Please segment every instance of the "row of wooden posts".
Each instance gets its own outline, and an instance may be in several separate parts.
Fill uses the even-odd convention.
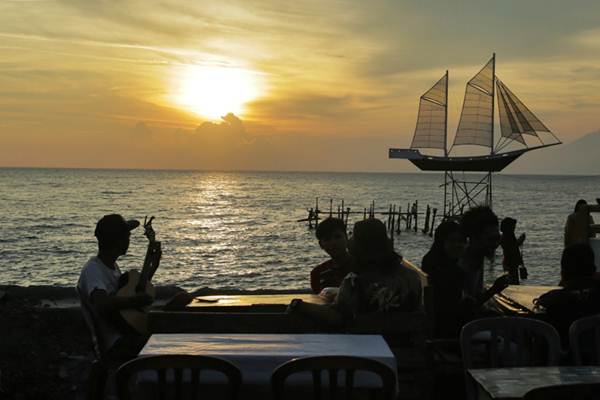
[[[350,207],[346,207],[343,198],[337,206],[337,212],[334,206],[333,199],[329,199],[329,211],[319,209],[319,198],[316,198],[315,207],[307,208],[308,214],[307,218],[300,219],[298,222],[308,222],[308,229],[316,228],[321,220],[328,217],[336,217],[342,220],[347,228],[350,215],[358,215],[362,214],[363,219],[372,218],[380,218],[385,224],[391,239],[394,239],[394,235],[400,235],[403,226],[406,231],[411,230],[415,232],[419,231],[419,216],[424,214],[425,220],[420,232],[433,236],[434,227],[437,214],[437,208],[433,208],[427,205],[425,212],[419,212],[418,200],[411,204],[408,203],[403,213],[401,205],[391,204],[386,209],[377,209],[375,205],[375,201],[372,201],[369,207],[358,211],[352,211]]]

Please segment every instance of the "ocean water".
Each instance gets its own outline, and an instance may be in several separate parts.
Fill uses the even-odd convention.
[[[190,290],[203,287],[249,289],[303,289],[309,287],[308,278],[311,268],[326,259],[311,230],[297,220],[306,217],[308,208],[314,206],[315,198],[320,197],[320,209],[329,209],[329,199],[333,198],[334,208],[344,199],[346,206],[357,212],[375,201],[376,207],[382,211],[392,203],[405,207],[417,199],[422,209],[427,203],[440,209],[443,203],[442,176],[438,174],[223,172],[56,169],[6,169],[0,169],[0,284],[74,286],[83,263],[97,251],[93,233],[96,221],[105,213],[121,213],[127,218],[143,219],[145,215],[155,215],[154,228],[163,247],[163,259],[154,279],[156,284],[175,284]],[[494,179],[494,208],[499,217],[510,216],[518,220],[517,233],[526,232],[527,236],[523,251],[532,284],[557,284],[564,222],[579,197],[591,201],[600,196],[600,177],[566,176],[519,176],[497,175]],[[418,264],[432,242],[431,237],[418,233],[403,231],[395,240],[395,246],[406,258]],[[133,233],[129,253],[120,259],[122,269],[141,268],[147,242],[140,228]],[[501,254],[499,250],[496,263],[487,268],[487,281],[501,273]],[[350,217],[350,222],[360,219],[363,215]]]

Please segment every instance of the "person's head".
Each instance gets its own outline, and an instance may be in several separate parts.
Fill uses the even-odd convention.
[[[563,251],[561,259],[561,273],[562,283],[567,285],[575,279],[586,278],[591,278],[596,271],[594,253],[589,244],[583,243],[577,243],[566,247]]]
[[[509,217],[506,217],[501,221],[500,228],[503,234],[514,234],[516,228],[517,220]]]
[[[583,206],[587,205],[587,204],[586,200],[582,199],[579,199],[576,203],[574,211],[577,212],[579,212],[581,208],[581,206]]]
[[[401,260],[401,256],[394,252],[392,241],[388,238],[385,225],[378,219],[374,218],[370,218],[355,223],[353,230],[353,236],[350,245],[350,252],[355,259],[359,270],[364,271],[369,268],[379,268],[383,269],[394,266],[397,261]]]
[[[431,246],[444,254],[448,258],[452,260],[458,260],[462,255],[466,247],[466,238],[461,230],[460,225],[456,222],[447,220],[443,222],[436,228],[434,236],[434,244]]]
[[[498,218],[492,210],[486,206],[477,206],[471,208],[462,215],[461,222],[461,228],[463,232],[469,239],[469,247],[488,256],[492,256],[495,250],[499,246],[500,240],[499,225]]]
[[[99,250],[112,253],[118,256],[126,254],[129,246],[130,236],[130,231],[136,228],[141,224],[136,220],[125,220],[120,214],[110,214],[104,216],[97,222],[94,234],[98,241]]]
[[[317,227],[316,232],[316,236],[319,242],[320,247],[330,256],[335,259],[347,254],[347,237],[345,224],[341,219],[329,217],[322,221]]]

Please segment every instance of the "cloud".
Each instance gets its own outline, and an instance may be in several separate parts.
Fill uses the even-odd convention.
[[[501,1],[358,1],[310,0],[289,4],[274,0],[197,2],[124,0],[118,3],[59,0],[25,7],[20,2],[0,2],[0,35],[3,58],[0,63],[0,140],[15,151],[2,150],[2,163],[92,166],[106,161],[94,158],[96,149],[112,150],[113,166],[220,169],[386,169],[389,165],[380,149],[408,144],[414,128],[419,96],[450,68],[450,135],[461,109],[465,83],[496,50],[498,54],[498,74],[521,99],[565,141],[596,128],[600,88],[598,16],[600,5],[596,0],[578,0],[574,6],[561,0]],[[245,105],[245,112],[238,116],[229,115],[219,122],[202,123],[201,118],[178,108],[173,95],[182,67],[192,64],[234,66],[257,72],[265,81],[265,88],[258,99]],[[12,156],[18,152],[25,162]]]

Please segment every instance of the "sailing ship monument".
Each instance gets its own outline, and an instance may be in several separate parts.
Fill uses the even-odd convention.
[[[492,203],[492,173],[501,171],[525,152],[560,144],[561,142],[517,97],[495,74],[495,53],[480,71],[467,83],[462,111],[453,144],[449,150],[447,146],[448,104],[448,72],[426,92],[421,96],[416,127],[410,149],[389,148],[389,158],[409,160],[422,171],[444,171],[444,217],[452,217],[462,214],[463,208],[478,204],[477,199],[482,195],[486,195],[483,203],[491,207]],[[455,146],[474,145],[489,147],[489,155],[463,156],[450,155]],[[494,112],[496,95],[497,97],[501,136],[496,141],[494,129]],[[443,151],[443,156],[421,154],[420,149],[438,149]],[[470,181],[465,172],[485,173],[482,178]],[[530,146],[523,135],[528,135],[529,142],[532,138],[536,142]],[[520,148],[513,150],[509,149],[515,145]]]

